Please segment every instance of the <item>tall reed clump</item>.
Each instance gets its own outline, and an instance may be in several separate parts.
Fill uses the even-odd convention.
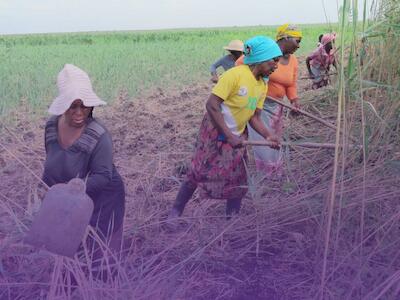
[[[397,250],[400,245],[396,223],[399,219],[396,197],[388,197],[382,188],[381,197],[372,198],[366,191],[374,185],[378,191],[383,181],[398,186],[400,170],[400,156],[398,150],[400,143],[400,60],[398,56],[400,48],[400,2],[393,0],[373,1],[369,11],[367,1],[344,0],[341,13],[341,27],[338,42],[340,48],[339,57],[337,96],[338,100],[336,146],[332,180],[325,207],[323,233],[324,246],[322,252],[320,288],[317,295],[321,299],[331,298],[333,289],[346,287],[346,291],[339,295],[351,299],[355,297],[362,299],[398,299],[400,278],[396,271],[400,266]],[[359,192],[349,199],[345,196],[346,182],[358,177]],[[346,45],[343,32],[352,30],[351,40]],[[359,151],[353,151],[351,146],[355,140],[362,146]],[[364,10],[360,14],[358,9],[360,3]],[[351,213],[345,206],[352,204]],[[349,135],[355,139],[349,140]],[[343,129],[344,135],[339,130]]]

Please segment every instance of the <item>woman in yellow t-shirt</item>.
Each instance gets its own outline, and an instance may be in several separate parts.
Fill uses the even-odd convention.
[[[244,162],[247,158],[243,143],[247,136],[247,122],[261,135],[273,142],[275,148],[279,148],[279,141],[264,125],[260,117],[260,113],[264,103],[266,88],[263,78],[270,75],[276,68],[278,60],[282,53],[277,43],[268,37],[258,36],[248,40],[244,45],[244,65],[232,68],[223,74],[214,88],[207,102],[205,115],[201,124],[194,154],[187,177],[182,184],[169,215],[170,219],[181,215],[187,202],[189,201],[197,187],[201,188],[203,196],[210,198],[227,199],[226,213],[228,218],[232,213],[239,213],[242,198],[247,193],[247,177]]]

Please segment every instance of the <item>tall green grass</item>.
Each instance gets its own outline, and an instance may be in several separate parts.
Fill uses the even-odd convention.
[[[154,87],[173,89],[196,82],[208,80],[209,74],[209,66],[224,53],[223,46],[233,39],[245,40],[254,35],[264,35],[275,37],[276,27],[259,27],[208,29],[174,30],[118,32],[50,34],[18,35],[0,36],[0,115],[8,109],[14,107],[22,100],[30,104],[35,108],[42,109],[47,106],[56,94],[56,75],[65,63],[75,64],[88,72],[92,79],[96,91],[106,102],[116,98],[120,90],[127,91],[130,97],[140,95]],[[328,25],[302,25],[304,36],[298,55],[306,54],[315,47],[320,33],[335,30]]]
[[[323,257],[319,298],[324,300],[334,288],[338,288],[335,284],[341,280],[341,276],[346,277],[337,270],[351,266],[346,260],[353,256],[352,263],[357,266],[353,281],[345,294],[348,299],[355,297],[362,299],[399,299],[399,278],[397,273],[392,271],[397,262],[395,258],[386,260],[393,253],[397,253],[400,240],[388,236],[397,236],[393,231],[399,219],[399,215],[393,208],[394,204],[383,197],[375,204],[368,203],[367,182],[374,184],[371,180],[378,179],[377,174],[395,182],[400,170],[390,172],[385,166],[398,162],[400,158],[395,150],[400,146],[400,62],[398,55],[400,48],[400,2],[393,0],[374,1],[369,11],[365,0],[363,4],[361,27],[358,21],[358,0],[343,0],[339,46],[341,49],[339,57],[340,66],[337,88],[337,122],[336,147],[331,187],[327,198],[325,216]],[[351,219],[351,228],[341,217],[347,212],[343,209],[343,183],[349,175],[349,169],[358,161],[363,162],[358,165],[362,180],[360,197]],[[340,132],[340,128],[358,138],[363,147],[357,158],[346,148],[350,141]],[[338,245],[346,243],[352,245],[352,250],[344,254],[345,259],[334,257],[335,253],[342,252]],[[354,241],[344,240],[342,235],[345,230],[353,233]],[[384,267],[374,272],[369,270],[380,267],[373,262],[377,262]],[[374,281],[373,286],[368,286],[369,279]],[[344,38],[346,31],[349,38],[347,42]],[[337,234],[333,238],[333,230]]]

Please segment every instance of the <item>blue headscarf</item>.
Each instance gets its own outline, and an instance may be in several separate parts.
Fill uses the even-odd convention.
[[[250,65],[255,64],[259,64],[261,63],[283,55],[280,48],[276,42],[272,39],[267,37],[261,36],[256,36],[246,41],[244,45],[244,64]]]

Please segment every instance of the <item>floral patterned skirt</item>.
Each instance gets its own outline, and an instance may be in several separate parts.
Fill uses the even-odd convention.
[[[247,175],[245,165],[247,158],[247,154],[245,147],[234,149],[228,143],[218,140],[219,132],[212,122],[208,113],[206,113],[203,119],[196,144],[194,155],[192,159],[188,175],[189,180],[196,183],[200,188],[201,196],[205,198],[226,199],[234,199],[241,198],[247,193]],[[247,137],[246,133],[242,136]]]

